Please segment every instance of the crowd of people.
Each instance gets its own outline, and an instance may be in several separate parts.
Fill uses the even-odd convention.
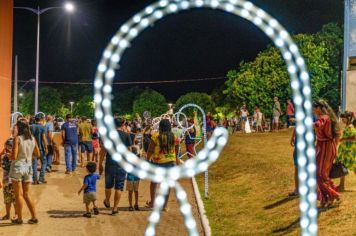
[[[30,195],[30,185],[47,184],[46,175],[52,171],[53,165],[58,165],[60,161],[59,148],[63,146],[65,159],[65,174],[71,175],[76,173],[78,167],[87,169],[87,173],[77,194],[83,194],[83,201],[86,210],[83,216],[90,218],[92,213],[100,214],[97,206],[96,185],[97,181],[102,175],[105,179],[105,198],[102,203],[106,208],[111,209],[112,215],[117,215],[119,202],[125,186],[128,193],[130,211],[140,211],[138,200],[140,179],[136,176],[126,172],[103,147],[95,120],[89,119],[85,117],[75,118],[68,114],[65,121],[57,120],[49,115],[39,114],[32,118],[19,118],[13,128],[11,137],[6,141],[4,150],[0,154],[3,172],[3,180],[1,186],[3,190],[6,213],[1,220],[10,220],[14,224],[23,224],[22,211],[24,201],[31,214],[30,224],[38,223],[35,206]],[[314,126],[316,137],[316,150],[318,197],[322,207],[328,207],[340,199],[340,194],[345,188],[345,176],[341,176],[340,185],[336,187],[330,177],[331,170],[336,161],[356,173],[356,130],[353,124],[356,120],[352,112],[341,113],[341,121],[346,126],[341,137],[337,116],[326,102],[321,100],[314,102],[313,107],[315,118]],[[122,141],[127,148],[138,156],[160,167],[169,168],[180,164],[180,145],[184,143],[188,158],[194,157],[198,129],[201,124],[195,125],[196,121],[192,117],[186,120],[186,129],[182,131],[173,119],[165,118],[161,119],[156,129],[148,122],[143,121],[138,117],[129,122],[122,118],[116,116],[114,120],[119,135]],[[282,114],[278,98],[275,96],[273,111],[273,129],[277,131],[280,114]],[[263,133],[263,114],[256,105],[254,117],[256,121],[256,130]],[[150,195],[145,207],[153,208],[157,185],[153,181],[150,185]],[[217,125],[209,111],[206,116],[207,133],[209,137]],[[295,148],[294,156],[295,170],[295,190],[288,195],[292,196],[298,196],[298,162]],[[293,105],[289,99],[287,103],[287,111],[289,126],[294,122],[294,110]],[[244,105],[240,111],[240,122],[247,124],[249,113]],[[16,215],[11,218],[9,213],[14,206]],[[296,146],[295,131],[290,144]],[[229,121],[223,120],[222,127],[226,125]]]
[[[294,126],[294,106],[291,100],[289,98],[286,102],[286,107],[285,111],[282,110],[280,102],[278,97],[274,97],[273,101],[272,112],[272,116],[268,119],[262,111],[259,105],[255,105],[253,109],[253,113],[251,115],[246,105],[244,104],[239,108],[237,108],[233,117],[229,118],[226,117],[218,121],[214,121],[216,126],[220,126],[224,127],[229,130],[230,135],[241,130],[242,133],[261,132],[276,132],[281,128]],[[284,123],[280,117],[285,116],[285,121]]]
[[[129,211],[140,211],[138,202],[140,178],[126,172],[111,156],[104,148],[100,139],[96,121],[85,117],[75,118],[68,114],[65,121],[55,119],[50,115],[45,116],[40,112],[36,116],[32,117],[19,118],[13,127],[12,136],[6,141],[4,150],[0,154],[3,171],[3,179],[2,183],[6,212],[1,220],[10,220],[14,224],[23,224],[22,214],[23,202],[25,202],[31,214],[31,218],[27,223],[34,224],[38,223],[35,207],[29,192],[31,183],[34,185],[47,183],[47,173],[51,172],[54,165],[58,165],[60,161],[59,149],[62,147],[64,151],[65,169],[65,174],[72,175],[76,173],[78,168],[86,168],[87,174],[84,178],[83,184],[78,191],[78,195],[83,193],[83,201],[86,211],[83,216],[90,218],[92,213],[99,214],[96,193],[96,182],[103,175],[105,179],[105,198],[102,203],[106,208],[110,208],[113,216],[118,214],[118,205],[125,186],[128,193]],[[138,156],[164,168],[168,168],[180,163],[180,145],[184,143],[188,158],[195,156],[195,149],[194,145],[197,132],[193,118],[186,121],[189,126],[184,132],[178,130],[177,123],[169,119],[162,119],[155,130],[150,122],[144,122],[139,117],[130,122],[115,116],[115,123],[119,136],[128,149]],[[145,207],[149,208],[153,207],[157,184],[151,182],[150,189],[150,195]],[[12,205],[15,209],[16,216],[10,217]],[[113,205],[110,200],[113,194]],[[165,205],[164,210],[168,210]]]

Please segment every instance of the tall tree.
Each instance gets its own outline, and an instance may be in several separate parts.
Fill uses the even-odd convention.
[[[85,116],[89,118],[93,117],[94,115],[94,109],[95,107],[94,102],[92,96],[85,95],[77,102],[74,104],[73,109],[73,114],[79,116]]]
[[[149,111],[153,117],[162,115],[163,114],[167,112],[168,108],[168,106],[165,97],[161,94],[154,90],[150,89],[146,89],[143,93],[140,94],[138,98],[134,101],[133,106],[133,111],[136,115],[137,112],[141,117],[145,111]]]
[[[233,107],[245,103],[250,109],[259,104],[262,109],[267,115],[271,115],[274,96],[278,96],[282,101],[286,101],[292,95],[290,87],[290,82],[285,63],[278,49],[270,45],[266,50],[258,54],[254,61],[241,63],[238,70],[230,70],[227,75],[228,79],[224,93],[231,99]],[[313,99],[323,98],[329,101],[335,109],[339,104],[339,96],[338,83],[339,79],[338,72],[340,68],[336,66],[337,61],[334,57],[339,57],[341,30],[337,29],[337,25],[330,25],[324,27],[320,33],[312,35],[302,34],[295,35],[293,40],[298,44],[301,54],[305,59],[311,77],[312,95]],[[336,42],[328,44],[328,41],[338,40]],[[331,37],[328,32],[334,32]]]
[[[133,106],[134,102],[144,90],[138,87],[132,87],[132,88],[119,92],[114,93],[114,98],[112,103],[112,107],[113,113],[117,113],[121,115],[128,114],[132,114],[133,112]]]
[[[183,106],[189,103],[192,103],[200,106],[205,112],[205,113],[210,112],[214,112],[215,106],[215,104],[212,99],[208,94],[204,93],[195,92],[191,92],[184,95],[179,98],[176,102],[175,106],[175,110],[177,111]],[[186,115],[192,116],[194,110],[197,110],[193,108],[188,108],[187,110],[183,111]]]

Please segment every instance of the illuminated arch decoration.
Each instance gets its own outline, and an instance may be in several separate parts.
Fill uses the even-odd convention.
[[[11,114],[11,123],[10,127],[12,128],[16,123],[18,119],[23,117],[23,114],[20,112],[15,112]]]
[[[190,103],[181,107],[177,113],[175,114],[176,120],[178,124],[179,127],[184,128],[180,121],[179,117],[183,114],[186,117],[183,112],[183,110],[188,108],[191,107],[198,109],[201,112],[203,124],[203,136],[204,144],[208,143],[207,142],[206,122],[206,116],[205,112],[199,105],[191,103]],[[204,174],[204,190],[205,198],[208,198],[209,196],[209,185],[208,170],[206,170]],[[187,129],[193,128],[191,127],[187,127]],[[197,144],[194,147],[194,151],[195,149],[195,148]]]
[[[310,81],[304,60],[301,56],[298,48],[289,34],[280,23],[263,10],[248,1],[242,0],[162,0],[148,6],[121,26],[104,51],[98,66],[94,84],[95,90],[94,98],[96,105],[95,115],[98,120],[99,131],[105,147],[127,172],[133,173],[143,179],[148,179],[162,184],[155,202],[154,210],[149,218],[149,222],[145,235],[155,235],[155,228],[160,218],[160,212],[164,203],[164,198],[170,186],[176,188],[177,198],[181,205],[180,209],[184,217],[184,222],[190,235],[198,235],[195,222],[191,212],[191,208],[186,199],[186,194],[177,181],[183,177],[191,177],[208,169],[209,165],[215,162],[227,140],[227,130],[220,128],[216,129],[203,150],[199,152],[196,158],[187,161],[184,165],[168,169],[158,168],[147,162],[141,160],[133,154],[123,145],[115,128],[111,108],[111,101],[112,83],[115,76],[115,70],[119,68],[119,64],[121,57],[130,44],[142,31],[167,15],[194,8],[206,8],[220,10],[243,18],[251,22],[261,29],[274,43],[280,50],[285,61],[291,80],[291,84],[296,111],[296,124],[298,164],[300,187],[299,185],[301,218],[300,222],[302,235],[317,235],[316,182],[316,171],[314,142],[311,95]]]

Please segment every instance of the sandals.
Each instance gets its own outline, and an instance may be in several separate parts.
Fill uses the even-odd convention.
[[[82,217],[91,218],[91,214],[92,213],[88,212],[82,215],[84,216]]]
[[[153,204],[150,202],[146,201],[146,206],[144,207],[151,209],[153,209]]]
[[[131,205],[131,207],[129,207],[129,211],[134,211],[134,209]]]
[[[119,213],[118,210],[113,210],[111,215],[114,216],[115,216]]]
[[[94,209],[93,207],[94,215],[99,215],[99,211],[97,207],[95,207]]]
[[[104,200],[103,203],[106,208],[110,208],[110,204],[105,201],[107,200]]]
[[[29,221],[28,219],[28,224],[38,224],[39,220],[38,222],[38,219],[30,219]]]
[[[17,225],[23,224],[23,221],[19,219],[11,219],[11,223]]]
[[[9,220],[11,218],[7,215],[6,215],[2,217],[1,220]]]
[[[137,205],[135,205],[134,208],[136,211],[140,211],[139,206]]]

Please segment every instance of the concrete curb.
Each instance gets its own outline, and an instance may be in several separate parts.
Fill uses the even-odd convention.
[[[204,206],[199,189],[196,180],[194,176],[192,179],[192,183],[196,200],[200,217],[201,222],[203,227],[204,233],[205,236],[211,236],[211,230],[208,218],[207,219],[206,212]]]

